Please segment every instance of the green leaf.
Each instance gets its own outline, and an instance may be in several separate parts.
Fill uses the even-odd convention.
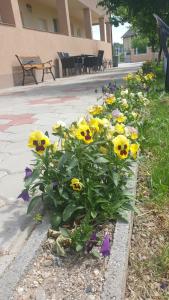
[[[52,227],[57,229],[58,228],[60,224],[62,219],[60,214],[54,213],[51,217],[51,223]]]
[[[40,174],[40,170],[39,169],[35,169],[32,174],[32,176],[27,178],[26,180],[25,178],[25,187],[28,188],[29,188],[30,185],[38,178]]]
[[[93,249],[91,252],[92,255],[96,258],[100,258],[100,253],[96,250]]]
[[[95,211],[91,211],[91,216],[94,220],[97,216],[97,212]]]
[[[84,209],[84,207],[80,206],[78,207],[74,204],[70,203],[72,204],[67,205],[63,212],[63,221],[67,221],[72,215],[76,210]]]
[[[77,244],[76,247],[76,251],[78,252],[82,250],[83,248],[83,247],[81,244]]]
[[[59,227],[59,231],[61,232],[62,236],[66,237],[70,237],[69,231],[65,228],[61,227]]]
[[[113,175],[113,180],[116,187],[117,187],[120,181],[120,177],[119,174],[114,172]]]
[[[95,162],[95,163],[99,163],[97,164],[102,163],[104,163],[102,164],[110,162],[106,159],[107,158],[102,157],[100,157],[96,159]]]
[[[32,198],[28,206],[27,210],[27,214],[29,214],[35,207],[36,206],[41,202],[42,202],[42,196],[40,195],[41,196],[36,196]]]

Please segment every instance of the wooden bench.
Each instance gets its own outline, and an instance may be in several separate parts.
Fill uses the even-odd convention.
[[[34,70],[42,70],[42,82],[44,81],[44,77],[45,73],[50,73],[52,76],[55,81],[55,79],[54,75],[52,71],[53,63],[52,65],[52,60],[50,60],[46,62],[42,62],[39,56],[31,57],[24,57],[16,55],[15,55],[19,62],[21,66],[23,73],[23,78],[22,85],[24,85],[25,81],[25,76],[27,75],[31,75],[33,78],[36,84],[38,84],[35,74]]]

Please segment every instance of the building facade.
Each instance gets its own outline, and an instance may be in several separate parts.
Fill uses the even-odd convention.
[[[86,54],[97,54],[98,50],[104,50],[104,56],[107,60],[112,58],[112,28],[104,11],[99,7],[97,7],[97,0],[22,0],[0,0],[0,39],[1,41],[0,56],[1,65],[0,70],[0,88],[17,85],[21,82],[20,80],[21,70],[14,54],[21,56],[40,56],[43,62],[51,59],[55,62],[59,62],[57,52],[67,52],[73,55]],[[100,29],[100,41],[94,40],[92,34],[92,25],[99,25]],[[57,76],[61,75],[56,68]]]

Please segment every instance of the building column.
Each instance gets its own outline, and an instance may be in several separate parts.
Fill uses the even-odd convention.
[[[111,23],[106,23],[106,30],[107,38],[107,42],[112,44],[112,27]]]
[[[100,33],[100,35],[101,41],[105,41],[106,42],[107,41],[106,36],[105,20],[105,18],[104,17],[100,18],[99,19]]]
[[[71,32],[70,19],[69,13],[68,0],[56,0],[57,11],[58,15],[59,29],[59,33],[66,35],[71,36]]]
[[[19,5],[18,0],[17,1],[15,0],[11,0],[11,3],[14,17],[15,21],[15,24],[17,28],[23,28],[23,26],[21,16]]]
[[[84,16],[84,20],[85,30],[86,38],[91,39],[93,38],[92,33],[92,19],[91,10],[88,8],[84,8],[83,11]]]

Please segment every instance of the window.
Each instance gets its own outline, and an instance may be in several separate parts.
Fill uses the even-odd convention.
[[[54,18],[53,20],[53,24],[54,32],[58,32],[59,31],[58,28],[58,20]]]
[[[39,17],[38,22],[37,26],[38,24],[38,29],[44,31],[48,31],[47,22],[45,19],[40,18]]]
[[[0,22],[3,23],[13,25],[15,25],[14,14],[13,16],[13,11],[11,3],[11,0],[6,0],[4,1],[0,1]]]
[[[26,4],[26,7],[29,13],[32,13],[32,6],[30,4]]]
[[[81,31],[79,27],[77,30],[77,37],[81,37]]]

